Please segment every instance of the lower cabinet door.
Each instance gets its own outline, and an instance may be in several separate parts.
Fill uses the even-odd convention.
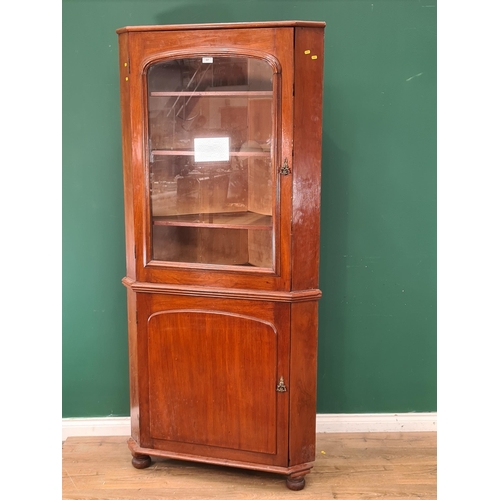
[[[176,297],[168,302],[168,309],[163,308],[164,299],[152,297],[142,334],[143,353],[147,355],[147,367],[142,376],[147,376],[147,385],[141,398],[149,426],[145,435],[155,448],[189,454],[287,466],[288,421],[288,393],[276,391],[282,376],[285,387],[288,379],[289,323],[289,305],[236,300],[194,300]],[[141,410],[141,426],[145,420]]]

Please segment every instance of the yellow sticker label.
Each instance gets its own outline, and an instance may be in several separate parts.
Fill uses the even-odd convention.
[[[311,55],[311,59],[315,60],[316,59],[319,57],[317,55],[313,55],[312,57]]]
[[[310,54],[311,51],[309,50],[305,50],[304,53],[305,54],[307,55]]]
[[[124,65],[124,67],[127,67],[127,62],[125,62]]]

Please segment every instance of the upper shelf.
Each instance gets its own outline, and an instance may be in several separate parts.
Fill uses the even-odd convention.
[[[150,97],[170,97],[175,96],[198,97],[202,96],[221,97],[235,96],[244,97],[273,97],[273,91],[246,91],[242,90],[238,91],[234,90],[230,91],[224,91],[212,90],[210,91],[168,91],[164,92],[160,91],[154,91],[150,93]]]
[[[195,152],[191,150],[170,150],[159,149],[155,150],[151,150],[151,154],[157,156],[194,156]],[[270,157],[270,151],[235,151],[233,152],[229,152],[230,157]]]

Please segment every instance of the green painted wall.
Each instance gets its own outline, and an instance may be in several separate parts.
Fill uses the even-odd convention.
[[[318,413],[426,412],[436,410],[436,0],[253,0],[179,1],[65,0],[63,8],[63,417],[129,415],[125,288],[120,283],[125,272],[117,40],[116,29],[125,25],[305,19],[326,21],[325,44],[324,116],[320,286],[323,290],[319,321]]]

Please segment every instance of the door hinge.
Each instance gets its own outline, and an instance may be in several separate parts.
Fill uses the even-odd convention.
[[[286,392],[287,390],[286,386],[284,382],[284,378],[282,377],[280,377],[280,379],[276,389],[277,392]]]

